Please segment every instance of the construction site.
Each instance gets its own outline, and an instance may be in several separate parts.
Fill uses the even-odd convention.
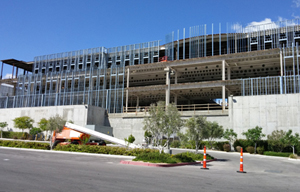
[[[243,131],[258,125],[265,128],[265,133],[270,133],[275,129],[292,129],[296,132],[300,132],[300,98],[299,60],[300,56],[300,18],[261,25],[249,26],[235,30],[226,25],[209,25],[195,26],[188,29],[178,30],[165,35],[165,43],[161,44],[160,40],[143,43],[110,48],[101,47],[34,57],[33,61],[27,62],[15,59],[3,59],[1,69],[0,92],[0,121],[7,121],[12,128],[12,120],[6,120],[8,111],[14,112],[9,116],[29,114],[38,120],[38,113],[42,110],[56,109],[56,113],[66,114],[64,107],[69,109],[84,105],[88,111],[90,107],[98,107],[106,110],[106,114],[99,118],[95,114],[79,110],[77,116],[74,111],[67,117],[81,122],[81,126],[97,124],[89,119],[102,118],[101,126],[112,126],[115,137],[123,138],[132,133],[137,135],[137,143],[143,139],[142,118],[147,115],[147,110],[151,104],[163,100],[167,104],[174,103],[184,118],[196,115],[205,115],[209,120],[218,122],[225,128],[233,128],[240,136]],[[3,67],[10,67],[12,71],[12,79],[3,79]],[[23,70],[22,76],[18,70]]]

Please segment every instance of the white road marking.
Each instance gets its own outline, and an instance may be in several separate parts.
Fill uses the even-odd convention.
[[[9,159],[2,159],[5,161],[9,161]]]

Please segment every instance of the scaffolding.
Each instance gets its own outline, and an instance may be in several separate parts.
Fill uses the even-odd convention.
[[[244,27],[238,24],[238,26],[226,24],[225,26],[212,24],[210,30],[208,25],[203,25],[190,27],[188,32],[189,36],[187,38],[185,33],[186,31],[184,27],[181,33],[178,29],[177,34],[173,31],[165,36],[166,41],[165,48],[165,54],[168,58],[169,61],[202,57],[237,53],[279,48],[286,47],[293,47],[297,42],[300,43],[300,19],[282,21],[266,24],[248,26]],[[214,30],[219,32],[214,34]],[[182,39],[180,39],[180,34],[182,34]],[[211,31],[210,35],[207,34]]]
[[[179,79],[178,83],[185,83],[220,80],[224,81],[226,72],[228,81],[238,80],[242,85],[234,92],[244,96],[251,95],[259,95],[299,93],[299,76],[300,71],[299,67],[300,19],[243,27],[242,26],[234,27],[228,24],[224,26],[212,24],[210,30],[208,25],[190,27],[187,33],[189,37],[186,36],[186,30],[173,32],[166,35],[166,44],[160,46],[160,41],[153,41],[144,43],[108,48],[103,47],[39,56],[34,58],[32,73],[18,76],[17,83],[14,89],[15,96],[0,96],[0,108],[32,107],[86,104],[105,108],[110,113],[118,113],[123,112],[124,98],[131,100],[137,98],[137,104],[139,99],[150,100],[151,94],[144,93],[140,99],[138,95],[124,96],[129,94],[125,90],[132,87],[138,87],[142,89],[146,86],[155,85],[166,85],[166,75],[163,69],[172,63],[179,71],[175,75]],[[261,63],[267,57],[271,57],[270,69],[269,74],[264,68],[268,71],[268,67]],[[157,92],[152,103],[167,96],[162,92]],[[130,68],[134,68],[138,64],[145,75],[138,76],[140,70],[133,70],[129,78]],[[207,98],[216,99],[215,91],[204,92]],[[244,64],[245,67],[251,61],[255,64],[242,69],[236,62],[243,62],[249,58]],[[142,65],[165,61],[183,60],[179,62],[170,62],[144,66]],[[225,86],[224,85],[217,95],[225,96]],[[238,60],[229,65],[224,59]],[[189,90],[188,98],[196,96],[190,94],[193,92]],[[201,58],[190,61],[184,61],[184,59]],[[149,66],[154,66],[155,70],[148,70]],[[190,62],[190,67],[182,67]],[[252,55],[244,52],[253,52]],[[173,83],[174,77],[170,77]],[[135,107],[131,103],[129,107]],[[202,98],[204,93],[199,94]],[[222,57],[211,57],[218,55]],[[182,33],[182,39],[179,38]]]
[[[16,88],[16,96],[10,97],[0,97],[0,108],[31,107],[69,105],[75,105],[84,104],[102,107],[107,109],[109,113],[118,113],[122,112],[123,108],[125,66],[139,64],[144,64],[158,62],[159,56],[159,41],[152,41],[152,42],[109,48],[102,47],[62,53],[48,55],[35,57],[33,68],[33,74],[19,76]]]
[[[281,62],[282,68],[280,76],[270,77],[262,77],[256,78],[242,79],[242,86],[241,88],[242,92],[242,96],[257,95],[283,94],[300,93],[300,62],[299,64],[300,56],[300,48],[297,41],[296,46],[292,43],[291,47],[287,47],[283,46],[281,50],[282,58]],[[290,63],[288,67],[287,63]]]

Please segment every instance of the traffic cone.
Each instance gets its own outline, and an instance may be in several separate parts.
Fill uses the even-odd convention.
[[[236,172],[241,173],[247,173],[243,171],[243,148],[241,148],[240,161],[240,170]]]
[[[206,146],[204,146],[204,150],[203,163],[203,167],[200,169],[210,169],[206,167]]]

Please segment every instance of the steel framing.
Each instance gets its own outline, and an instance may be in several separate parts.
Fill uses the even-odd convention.
[[[125,89],[128,90],[130,81],[129,74],[130,72],[124,69],[134,65],[139,65],[143,68],[144,64],[158,63],[160,56],[167,56],[167,61],[175,61],[168,64],[171,67],[176,64],[175,60],[190,59],[179,65],[184,66],[190,62],[194,62],[192,58],[199,58],[203,57],[203,61],[195,61],[197,66],[203,63],[208,56],[213,56],[224,55],[265,50],[276,49],[280,50],[280,66],[281,72],[279,76],[235,79],[231,81],[239,81],[241,85],[241,95],[257,95],[276,94],[299,93],[300,89],[299,73],[300,73],[299,65],[300,19],[286,21],[256,26],[241,27],[237,30],[231,29],[228,24],[224,27],[219,24],[218,29],[216,25],[211,24],[211,35],[208,35],[208,25],[190,27],[188,33],[190,37],[186,38],[185,29],[181,33],[178,29],[177,34],[172,32],[166,36],[166,44],[161,46],[159,41],[155,41],[131,45],[109,48],[102,47],[35,57],[32,74],[19,75],[15,90],[16,95],[12,97],[0,97],[0,108],[31,107],[86,104],[102,107],[107,109],[109,113],[116,113],[123,112],[125,94],[126,96],[126,109],[128,105],[128,91],[124,94]],[[222,60],[222,81],[225,80],[225,60]],[[225,96],[225,86],[222,86],[222,95],[223,101]],[[228,80],[230,80],[230,67],[226,65],[226,71],[228,68]],[[161,50],[164,45],[165,50],[165,54],[163,55]],[[220,32],[214,35],[214,30]],[[150,65],[145,65],[145,71]],[[194,83],[191,79],[188,83]],[[183,38],[179,39],[182,33]],[[177,36],[177,41],[173,40]],[[161,83],[157,85],[167,85]],[[178,87],[187,85],[177,85]],[[221,32],[225,29],[226,33]]]

